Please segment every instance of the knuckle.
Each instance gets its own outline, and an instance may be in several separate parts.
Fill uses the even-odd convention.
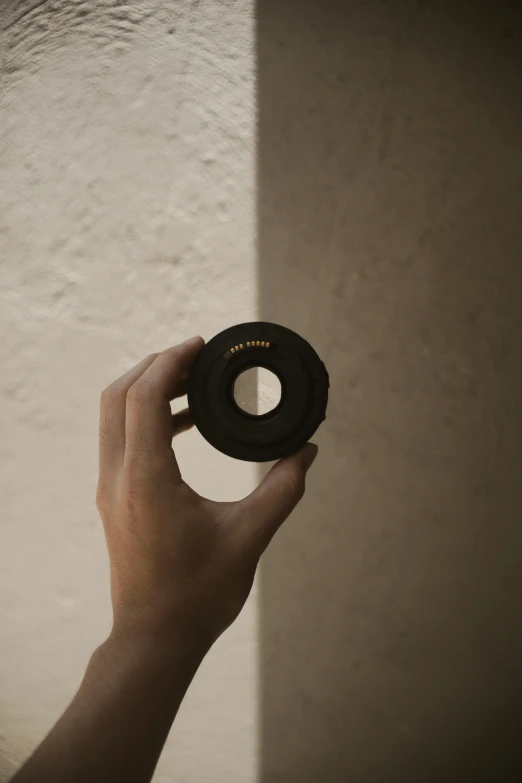
[[[173,346],[175,347],[168,348],[163,352],[163,356],[168,360],[168,364],[172,371],[180,373],[183,369],[183,365],[180,359],[180,350],[179,346]]]
[[[111,448],[113,444],[113,435],[109,423],[107,416],[101,416],[99,424],[99,437],[100,447],[102,447],[102,453],[100,453],[100,458],[104,463],[107,450]]]
[[[113,406],[122,400],[123,395],[121,390],[115,382],[107,387],[102,391],[101,398],[101,404],[102,408],[108,408]]]
[[[100,514],[104,514],[108,511],[109,501],[108,492],[106,486],[101,482],[99,482],[96,493],[96,505],[98,510]]]
[[[145,380],[139,378],[131,387],[127,395],[127,402],[130,406],[137,407],[142,407],[147,405],[150,401],[153,395],[151,385]]]
[[[142,496],[139,479],[133,478],[129,478],[124,487],[121,498],[122,507],[125,512],[131,512],[141,505]]]
[[[158,459],[155,456],[141,439],[134,439],[124,462],[123,477],[122,487],[125,495],[133,496],[138,492],[142,494],[145,487],[151,485],[158,479],[159,473]]]
[[[127,518],[132,518],[143,509],[147,507],[148,501],[147,484],[141,471],[137,470],[129,470],[126,475],[123,484],[120,498],[122,510]]]
[[[149,477],[149,468],[146,450],[138,448],[133,450],[132,458],[126,460],[124,468],[124,478],[122,486],[124,496],[134,497],[141,489]]]

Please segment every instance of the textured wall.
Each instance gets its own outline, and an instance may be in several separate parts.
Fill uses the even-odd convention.
[[[316,345],[331,371],[332,396],[306,503],[281,532],[262,566],[260,632],[256,632],[256,594],[238,623],[213,650],[191,690],[159,767],[157,780],[240,783],[260,777],[264,783],[360,783],[510,778],[502,772],[510,753],[510,722],[521,689],[519,601],[522,565],[520,469],[522,465],[521,194],[520,26],[514,4],[308,0],[258,0],[255,52],[253,1],[5,1],[0,6],[1,358],[0,393],[2,525],[0,531],[0,781],[27,754],[72,696],[93,646],[105,635],[110,621],[106,553],[94,505],[98,393],[105,383],[143,355],[197,331],[209,336],[232,322],[261,315],[298,329]],[[181,436],[178,449],[184,472],[198,489],[215,497],[236,497],[252,486],[253,470],[218,456],[193,433]],[[254,238],[255,64],[257,68],[257,255]],[[256,653],[260,652],[261,692],[256,693]],[[261,716],[261,746],[257,749],[258,702]]]
[[[99,392],[108,382],[146,354],[197,332],[207,337],[236,321],[255,316],[255,295],[253,183],[254,169],[253,10],[249,2],[96,2],[23,2],[1,3],[0,140],[1,344],[0,407],[2,524],[0,530],[0,755],[4,776],[34,746],[74,693],[92,649],[103,639],[109,625],[108,576],[104,539],[94,504],[97,463],[96,435]],[[190,692],[158,770],[157,780],[245,782],[254,774],[256,749],[255,598],[234,628],[212,651]],[[231,473],[229,460],[214,453],[196,433],[180,436],[179,451],[183,472],[196,488],[214,497],[235,498],[249,489],[255,476],[252,467],[239,464]]]
[[[264,562],[261,581],[262,783],[522,780],[520,757],[512,759],[522,697],[520,599],[522,588],[522,222],[522,47],[520,17],[516,3],[364,2],[258,0],[258,231],[261,316],[297,328],[315,343],[331,373],[330,415],[317,437],[322,451],[310,474],[308,499],[283,529]]]

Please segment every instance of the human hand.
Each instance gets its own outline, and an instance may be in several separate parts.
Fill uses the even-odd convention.
[[[306,473],[317,453],[316,445],[308,444],[297,453],[276,463],[253,494],[237,502],[217,502],[201,497],[183,481],[172,447],[172,437],[192,425],[189,410],[172,415],[169,401],[185,394],[190,367],[205,342],[199,336],[160,353],[149,356],[102,392],[100,415],[100,469],[97,496],[97,504],[104,526],[111,566],[111,589],[114,618],[113,633],[155,637],[168,642],[182,634],[189,643],[207,649],[237,617],[250,592],[259,559],[277,530],[303,496]]]

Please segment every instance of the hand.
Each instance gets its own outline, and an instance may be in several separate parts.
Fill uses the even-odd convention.
[[[106,389],[101,400],[100,433],[100,471],[97,502],[104,525],[111,565],[111,584],[114,619],[111,635],[93,654],[79,690],[63,715],[16,776],[17,783],[58,783],[125,780],[129,783],[146,783],[151,780],[161,750],[190,682],[209,647],[237,616],[250,591],[259,558],[280,525],[303,495],[306,472],[316,456],[317,448],[309,443],[297,454],[276,464],[251,496],[235,503],[217,503],[201,497],[183,481],[172,448],[172,437],[192,425],[188,409],[172,416],[169,400],[184,395],[190,367],[204,343],[199,337],[150,357]]]
[[[96,503],[103,521],[111,565],[111,588],[114,618],[113,634],[147,636],[170,641],[181,633],[190,643],[207,649],[238,615],[250,591],[259,559],[277,530],[303,496],[306,473],[317,453],[316,445],[308,444],[298,453],[275,464],[258,488],[249,496],[237,502],[214,502],[200,496],[183,481],[172,447],[172,437],[192,425],[188,409],[172,416],[169,400],[185,395],[190,366],[203,346],[202,338],[197,337],[148,357],[102,392],[100,419],[100,472]]]

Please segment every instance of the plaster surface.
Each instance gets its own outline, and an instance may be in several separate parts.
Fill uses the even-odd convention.
[[[71,2],[2,2],[0,10],[0,254],[0,396],[2,524],[0,534],[0,780],[30,752],[73,696],[93,648],[105,638],[110,622],[107,561],[103,534],[94,503],[97,469],[97,424],[99,397],[102,388],[145,355],[198,332],[207,338],[237,321],[254,320],[256,314],[254,178],[254,109],[253,8],[250,2]],[[156,781],[242,782],[254,779],[257,753],[256,605],[255,592],[237,625],[214,648],[194,682],[158,767]],[[177,448],[184,476],[201,492],[217,498],[236,499],[253,487],[254,469],[216,454],[196,432],[180,436]]]
[[[522,590],[522,220],[522,52],[520,6],[514,3],[374,2],[355,3],[261,0],[258,4],[258,219],[260,316],[295,328],[314,344],[330,371],[331,394],[327,420],[316,436],[321,451],[308,479],[309,494],[266,553],[260,586],[261,639],[262,783],[513,781],[522,779],[519,720],[522,691],[520,601]]]

